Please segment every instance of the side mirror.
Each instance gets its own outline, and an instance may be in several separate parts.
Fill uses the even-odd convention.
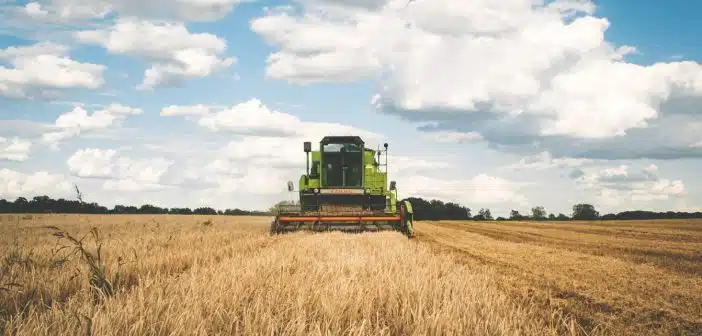
[[[308,153],[311,152],[311,142],[307,141],[305,142],[304,143],[304,152]]]
[[[390,183],[390,187],[389,187],[392,191],[396,190],[396,181],[391,181]]]
[[[290,192],[294,191],[294,185],[292,181],[288,181],[287,184],[288,191]]]

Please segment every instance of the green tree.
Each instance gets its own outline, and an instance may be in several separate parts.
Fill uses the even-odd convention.
[[[531,209],[532,213],[532,218],[535,220],[545,220],[547,212],[545,210],[543,206],[536,206],[538,207],[534,207]]]
[[[593,220],[599,218],[599,213],[592,204],[588,204],[580,203],[573,206],[573,210],[572,219],[577,220]]]
[[[509,219],[512,220],[521,220],[525,217],[524,216],[520,214],[518,210],[511,210]]]
[[[489,209],[480,209],[477,215],[472,218],[475,220],[493,220],[493,218]]]

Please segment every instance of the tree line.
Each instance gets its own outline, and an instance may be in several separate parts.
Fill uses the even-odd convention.
[[[573,205],[572,212],[568,215],[562,213],[556,214],[547,212],[543,206],[534,206],[529,214],[522,214],[517,210],[511,210],[508,218],[502,217],[494,218],[489,208],[482,208],[474,215],[469,207],[450,202],[445,203],[439,200],[427,200],[417,197],[411,197],[406,199],[411,203],[415,220],[476,220],[480,221],[491,220],[505,221],[514,220],[523,221],[527,220],[550,221],[585,220],[627,220],[682,219],[702,218],[702,212],[675,212],[671,211],[663,212],[646,211],[644,210],[626,211],[601,215],[592,204],[580,203]]]
[[[501,217],[494,218],[489,208],[480,208],[475,215],[470,208],[453,202],[445,202],[435,199],[427,200],[416,196],[404,199],[412,204],[415,220],[470,220],[485,221],[496,220],[500,221],[519,220],[557,221],[576,220],[624,220],[685,219],[702,218],[702,212],[657,212],[640,210],[620,212],[616,214],[609,214],[601,215],[592,204],[583,203],[573,205],[570,215],[549,213],[541,206],[532,207],[530,214],[522,214],[517,210],[511,210],[509,218]],[[146,214],[219,215],[254,216],[274,214],[273,207],[266,211],[235,209],[218,210],[208,207],[190,208],[186,207],[164,208],[148,204],[139,206],[127,205],[116,205],[111,209],[94,202],[89,203],[83,202],[79,193],[79,200],[53,199],[47,196],[37,196],[30,199],[20,197],[12,201],[0,198],[0,213],[69,213],[92,214]]]
[[[116,205],[111,209],[94,202],[89,203],[78,200],[57,199],[53,199],[47,196],[37,196],[30,199],[20,197],[12,201],[4,199],[0,199],[0,213],[67,213],[90,214],[176,214],[189,215],[193,214],[202,215],[232,215],[241,216],[250,215],[254,216],[259,215],[267,215],[269,212],[237,209],[231,209],[219,210],[209,207],[201,207],[192,209],[187,207],[179,208],[163,208],[149,204],[145,204],[138,207],[130,205]]]

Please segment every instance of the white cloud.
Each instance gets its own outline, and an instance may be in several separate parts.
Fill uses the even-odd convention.
[[[29,174],[4,168],[0,170],[0,198],[10,199],[16,197],[33,197],[39,195],[49,195],[53,197],[62,195],[66,195],[70,192],[72,187],[65,177],[61,175],[49,173],[45,171],[41,171]]]
[[[31,18],[66,22],[89,19],[104,18],[110,14],[118,14],[122,16],[132,16],[159,19],[176,19],[200,21],[205,21],[221,19],[236,5],[244,0],[181,0],[177,1],[161,0],[142,1],[130,0],[113,0],[109,1],[99,0],[39,0],[25,4],[21,11]]]
[[[81,106],[76,106],[73,110],[60,115],[54,123],[52,131],[43,134],[42,140],[56,150],[61,141],[71,137],[77,136],[83,133],[101,130],[101,131],[118,126],[127,116],[136,115],[143,113],[142,109],[130,107],[118,104],[112,104],[89,115],[87,110]]]
[[[453,167],[449,162],[434,160],[428,160],[414,156],[392,155],[388,155],[388,165],[387,169],[390,179],[402,179],[403,177],[407,178],[418,175],[435,176],[442,174],[437,172],[445,171]],[[385,154],[381,152],[380,160],[381,164],[385,164]],[[385,167],[381,167],[381,170],[385,170]]]
[[[660,200],[666,200],[684,195],[685,191],[684,183],[680,180],[672,180],[658,176],[659,168],[652,164],[633,171],[629,165],[622,165],[615,167],[609,167],[601,169],[576,169],[578,173],[571,175],[582,188],[596,191],[602,202],[609,206],[615,206],[635,204],[639,202],[646,202]]]
[[[171,105],[161,110],[161,116],[196,116],[195,121],[202,127],[210,131],[222,133],[254,136],[244,141],[255,142],[263,142],[259,148],[266,152],[270,152],[270,147],[276,141],[301,148],[304,141],[318,142],[322,137],[330,134],[337,135],[357,135],[370,142],[379,141],[381,135],[351,126],[336,123],[314,122],[303,121],[291,114],[271,109],[258,99],[254,98],[223,109],[217,110],[209,106],[198,105],[188,106],[181,106]],[[296,139],[273,139],[278,137],[293,137]],[[283,152],[273,154],[278,156]]]
[[[0,49],[0,60],[5,60],[12,66],[11,68],[0,66],[0,95],[13,98],[29,98],[37,94],[52,94],[49,90],[54,89],[84,88],[91,89],[96,89],[104,85],[103,74],[106,67],[98,64],[84,63],[71,59],[68,54],[69,50],[66,46],[45,42],[27,46],[16,46]]]
[[[37,19],[43,19],[49,16],[50,14],[48,11],[43,8],[42,8],[41,4],[40,4],[36,2],[30,2],[25,5],[24,9],[24,13],[32,18]]]
[[[657,63],[645,66],[626,62],[626,56],[635,53],[635,48],[628,46],[617,47],[605,40],[605,32],[611,24],[607,19],[593,16],[595,5],[590,1],[559,0],[538,5],[526,0],[464,2],[460,0],[365,1],[349,4],[338,1],[302,0],[302,10],[279,9],[251,22],[251,28],[280,49],[270,56],[267,72],[270,76],[294,82],[323,81],[375,78],[380,79],[378,95],[373,99],[374,106],[416,122],[436,122],[437,126],[428,130],[479,134],[496,148],[525,150],[523,144],[542,139],[537,150],[589,151],[584,155],[593,155],[606,146],[602,141],[626,139],[640,150],[622,150],[616,155],[662,156],[661,151],[678,152],[670,155],[702,156],[702,152],[677,151],[689,147],[689,133],[680,133],[668,149],[659,144],[637,140],[657,138],[651,134],[671,134],[672,126],[680,123],[672,115],[689,121],[692,117],[668,105],[691,99],[689,109],[699,114],[702,100],[702,66],[694,62]]]
[[[230,67],[235,61],[235,57],[224,57],[219,55],[226,51],[227,45],[225,40],[209,33],[191,33],[183,23],[157,23],[130,18],[121,18],[114,26],[105,29],[87,30],[75,33],[75,37],[79,42],[103,46],[110,52],[144,58],[152,66],[145,71],[143,82],[137,88],[142,89],[148,89],[164,86],[173,86],[188,78],[199,78],[209,76]]]
[[[293,135],[298,133],[302,122],[296,116],[282,112],[271,110],[258,99],[252,99],[245,102],[235,105],[230,108],[221,110],[214,113],[202,116],[198,122],[199,125],[216,132],[247,133],[259,134],[264,133],[270,133],[284,135]],[[197,109],[197,106],[189,109],[190,110]]]
[[[492,205],[497,204],[512,203],[524,206],[527,202],[526,197],[519,191],[527,184],[523,183],[510,181],[506,179],[486,174],[479,174],[468,180],[455,180],[443,179],[425,176],[414,176],[398,179],[398,191],[404,195],[409,195],[432,199],[440,199],[446,201],[451,201],[469,205]]]
[[[15,137],[11,139],[0,136],[0,160],[22,161],[26,161],[28,159],[29,155],[32,145],[31,141]]]
[[[523,157],[517,162],[508,166],[510,169],[533,169],[542,170],[554,168],[569,168],[580,167],[595,162],[595,160],[583,158],[577,158],[563,157],[555,158],[548,152],[545,151],[538,154]]]
[[[227,135],[231,140],[219,148],[192,159],[178,176],[173,177],[175,184],[188,185],[200,189],[206,188],[206,192],[210,194],[234,193],[243,197],[247,195],[286,197],[285,183],[289,180],[297,183],[299,176],[304,173],[305,164],[304,141],[311,141],[315,150],[320,140],[326,135],[358,135],[369,145],[381,143],[382,135],[352,126],[333,123],[304,121],[288,113],[271,109],[258,99],[254,98],[228,107],[216,107],[208,105],[177,106],[173,105],[161,109],[161,116],[184,116],[206,130]]]
[[[103,188],[107,190],[118,191],[135,191],[161,189],[165,187],[161,183],[162,178],[174,162],[163,158],[138,159],[118,156],[118,151],[114,149],[85,148],[77,151],[67,160],[69,170],[78,177],[89,178],[99,178],[106,179]]]
[[[198,105],[187,106],[183,106],[171,105],[163,108],[160,113],[161,116],[204,116],[210,113],[215,107],[211,105],[197,104]]]
[[[438,131],[434,132],[428,132],[423,135],[424,138],[430,140],[437,142],[444,143],[473,143],[479,141],[483,139],[479,133],[475,132],[466,132],[444,131]]]

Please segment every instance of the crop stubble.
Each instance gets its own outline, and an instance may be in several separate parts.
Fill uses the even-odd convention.
[[[577,318],[580,325],[586,330],[595,334],[638,335],[702,335],[702,221],[677,221],[572,222],[568,223],[506,222],[425,222],[418,225],[419,239],[440,251],[463,256],[464,263],[491,265],[499,275],[495,279],[501,288],[516,297],[530,297],[557,307]]]
[[[418,239],[408,240],[400,234],[386,233],[357,235],[331,234],[297,234],[267,237],[268,217],[133,215],[18,215],[2,217],[0,243],[3,273],[0,284],[0,323],[5,334],[69,334],[89,330],[97,335],[130,334],[406,334],[514,335],[577,334],[584,330],[594,334],[623,334],[644,330],[663,333],[699,331],[700,287],[699,259],[700,235],[699,226],[630,227],[634,235],[620,241],[598,241],[597,236],[612,237],[611,226],[517,223],[511,226],[470,222],[418,223]],[[51,252],[58,244],[45,225],[55,225],[80,238],[94,225],[102,233],[106,277],[115,283],[115,295],[96,301],[86,274],[85,263],[75,258],[64,262]],[[659,252],[644,260],[638,250],[665,251],[685,256],[669,266]],[[646,242],[675,236],[682,243],[661,248],[660,242]],[[87,241],[88,249],[94,251],[93,241]]]

